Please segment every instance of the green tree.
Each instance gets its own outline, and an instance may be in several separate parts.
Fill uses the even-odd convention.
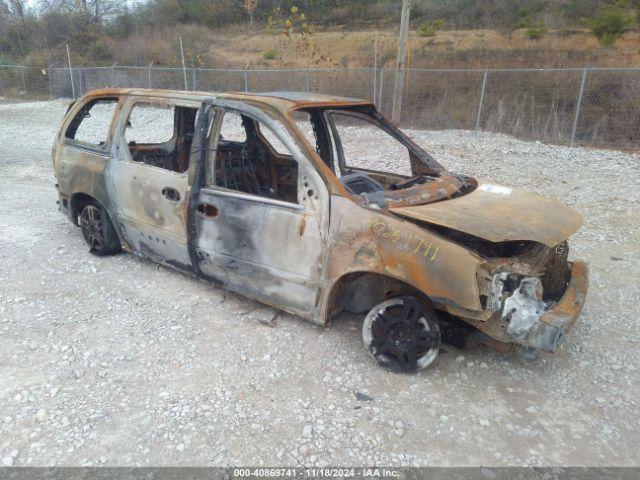
[[[628,1],[621,0],[612,5],[602,8],[594,18],[586,20],[586,23],[591,29],[594,34],[600,41],[604,45],[612,45],[618,37],[622,35],[629,25],[633,23],[632,19],[628,11]]]

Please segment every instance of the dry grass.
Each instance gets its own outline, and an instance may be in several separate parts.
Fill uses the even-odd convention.
[[[111,48],[116,61],[121,64],[147,65],[151,60],[160,65],[174,65],[178,63],[178,36],[182,35],[192,66],[223,67],[318,67],[334,65],[348,67],[372,66],[375,31],[324,31],[315,33],[311,38],[313,45],[327,60],[318,61],[299,47],[299,37],[268,34],[256,29],[239,33],[238,29],[213,31],[200,26],[181,26],[165,30],[149,29],[114,43]],[[523,29],[508,33],[492,30],[440,31],[433,37],[421,38],[414,32],[410,38],[409,67],[515,67],[534,66],[559,67],[592,65],[597,66],[629,66],[640,65],[640,32],[627,32],[611,47],[602,47],[587,29],[552,30],[537,40],[528,39]],[[388,30],[378,32],[378,66],[393,67],[397,45],[395,31]],[[265,58],[264,51],[277,51],[276,58]],[[192,59],[200,56],[200,66]]]

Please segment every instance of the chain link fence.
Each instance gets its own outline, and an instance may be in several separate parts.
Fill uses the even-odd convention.
[[[570,69],[501,69],[481,70],[409,69],[405,71],[405,85],[401,121],[402,126],[425,129],[461,129],[504,133],[519,138],[563,145],[577,145],[629,149],[640,149],[640,68],[574,68]],[[15,99],[77,98],[89,90],[106,87],[131,87],[211,91],[239,91],[262,92],[281,90],[303,91],[369,99],[375,102],[379,110],[390,117],[396,70],[383,68],[284,69],[225,69],[113,66],[109,67],[57,67],[41,68],[18,66],[0,66],[0,97]]]

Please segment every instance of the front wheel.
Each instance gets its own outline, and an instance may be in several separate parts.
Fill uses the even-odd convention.
[[[80,224],[83,237],[86,242],[90,247],[90,252],[96,255],[110,255],[120,252],[120,245],[114,228],[105,210],[100,206],[94,203],[89,203],[83,207],[80,217]]]
[[[438,355],[441,342],[440,333],[435,312],[412,297],[404,296],[384,301],[373,308],[367,315],[363,324],[362,334],[364,346],[373,358],[383,367],[400,372],[414,372],[425,368],[432,364]]]

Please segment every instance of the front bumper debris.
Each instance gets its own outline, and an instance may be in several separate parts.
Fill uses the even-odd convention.
[[[531,347],[551,352],[555,352],[562,341],[565,334],[575,323],[585,303],[588,287],[588,268],[585,262],[569,262],[571,271],[571,278],[564,294],[560,300],[542,314],[538,320],[531,328],[521,344]]]

